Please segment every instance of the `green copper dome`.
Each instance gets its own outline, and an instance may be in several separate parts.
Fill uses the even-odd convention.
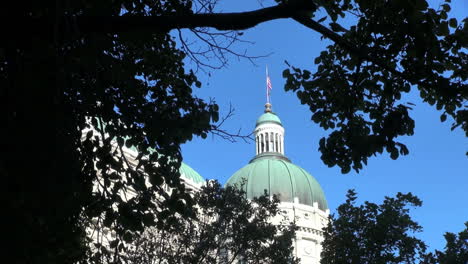
[[[191,180],[192,181],[197,184],[203,184],[205,183],[205,179],[193,169],[189,166],[186,164],[182,162],[181,166],[179,170],[180,174],[187,179]]]
[[[271,194],[275,194],[279,196],[280,201],[285,202],[294,202],[294,198],[297,197],[299,203],[312,206],[316,201],[320,210],[325,211],[328,207],[326,199],[321,187],[314,177],[298,166],[291,163],[287,158],[282,155],[274,154],[259,154],[250,163],[233,174],[225,185],[235,185],[240,186],[243,180],[245,181],[243,188],[246,192],[247,198],[251,199],[264,194],[264,190]]]
[[[276,114],[270,112],[266,112],[259,117],[256,122],[256,126],[260,125],[260,124],[269,122],[276,123],[282,126],[282,124],[279,118]]]

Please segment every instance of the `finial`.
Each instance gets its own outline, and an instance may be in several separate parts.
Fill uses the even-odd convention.
[[[265,106],[265,112],[264,110],[265,113],[270,112],[271,113],[272,112],[271,107],[272,105],[270,103],[266,103]]]

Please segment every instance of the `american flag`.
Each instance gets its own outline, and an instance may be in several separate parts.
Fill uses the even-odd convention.
[[[266,75],[266,80],[267,96],[267,100],[269,103],[270,93],[271,95],[272,86],[270,78],[268,74],[268,69],[266,73],[267,77]]]
[[[269,92],[272,90],[272,86],[271,81],[269,76],[268,75],[266,81],[268,93]]]

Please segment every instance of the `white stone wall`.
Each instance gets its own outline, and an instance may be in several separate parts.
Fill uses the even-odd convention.
[[[287,222],[294,222],[298,228],[296,232],[296,238],[294,242],[294,252],[295,256],[301,259],[301,264],[318,264],[320,260],[320,254],[322,249],[321,244],[323,240],[323,234],[322,229],[328,224],[329,210],[323,211],[318,208],[318,204],[314,202],[314,206],[310,206],[297,203],[297,198],[295,203],[288,203],[284,202],[280,203],[279,207],[281,214],[273,220],[276,224],[280,224],[281,219],[286,215]]]

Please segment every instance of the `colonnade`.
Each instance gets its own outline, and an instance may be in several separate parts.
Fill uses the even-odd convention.
[[[265,152],[277,152],[283,154],[284,154],[283,143],[284,139],[282,134],[278,133],[270,132],[261,132],[256,134],[256,153],[257,155]]]

